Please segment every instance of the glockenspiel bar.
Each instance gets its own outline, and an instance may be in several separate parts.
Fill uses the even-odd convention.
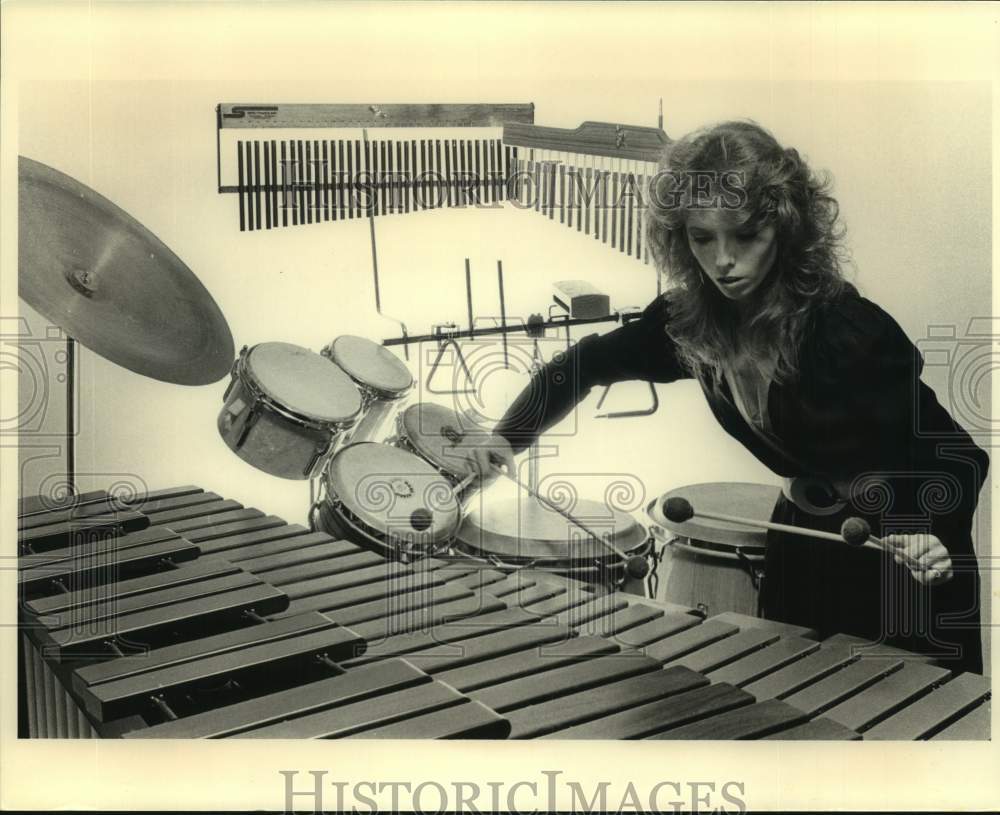
[[[288,551],[292,551],[315,544],[331,542],[332,537],[321,532],[311,532],[301,525],[276,525],[224,537],[199,541],[198,544],[204,555],[221,555],[226,559],[236,563],[243,560]]]
[[[834,673],[816,683],[782,698],[812,716],[823,713],[845,699],[856,694],[894,672],[902,669],[903,661],[894,659],[861,659]]]
[[[702,673],[724,666],[777,641],[780,637],[776,633],[750,629],[741,631],[730,637],[726,637],[695,652],[664,663],[668,666],[680,665]]]
[[[80,596],[75,587],[92,591],[97,586],[140,571],[157,568],[166,560],[177,563],[193,560],[199,553],[198,547],[179,537],[169,540],[148,545],[119,549],[114,546],[102,547],[97,544],[89,554],[77,559],[62,560],[52,565],[40,565],[21,571],[18,576],[20,588],[27,594],[56,591],[51,584],[55,580],[60,580],[69,591],[69,596]],[[30,601],[27,608],[32,609]]]
[[[511,722],[477,701],[465,700],[460,704],[437,711],[407,718],[388,724],[380,725],[351,734],[346,738],[376,739],[507,739],[511,732]]]
[[[762,738],[808,721],[808,715],[797,708],[779,700],[773,699],[741,707],[678,727],[674,727],[647,737],[653,739],[671,739],[682,740],[699,739],[728,740]]]
[[[334,661],[343,660],[364,649],[364,641],[355,633],[331,622],[328,626],[292,637],[253,644],[241,649],[234,649],[192,662],[188,661],[89,686],[82,694],[90,714],[100,721],[106,721],[142,710],[152,695],[168,693],[176,694],[214,679],[225,679],[241,682],[246,678],[271,672],[293,674],[305,667],[313,657],[321,653]]]
[[[104,490],[96,490],[79,494],[71,494],[61,497],[37,495],[21,497],[18,501],[18,516],[19,520],[32,516],[57,512],[94,503],[104,502],[109,494]]]
[[[106,642],[111,635],[127,644],[144,644],[165,635],[188,631],[216,622],[237,620],[244,611],[252,610],[262,615],[275,613],[287,607],[288,599],[283,592],[261,581],[219,594],[197,597],[159,607],[118,615],[111,626],[88,630],[73,626],[40,633],[41,640],[52,647],[52,660],[59,661],[74,658],[91,658],[106,652]]]
[[[753,703],[754,697],[725,683],[695,685],[693,690],[683,685],[675,695],[665,697],[655,696],[653,701],[631,706],[622,705],[620,711],[604,715],[599,711],[591,717],[591,710],[585,708],[584,716],[570,717],[569,722],[579,719],[578,723],[566,724],[564,718],[547,725],[541,738],[572,739],[638,739],[744,705]],[[553,713],[560,713],[558,706],[553,705]]]
[[[853,741],[862,740],[862,735],[830,719],[824,717],[820,717],[804,723],[761,737],[766,740],[799,740],[822,741],[841,741],[848,740]]]
[[[742,687],[786,665],[817,651],[820,646],[819,642],[794,636],[787,636],[761,649],[725,665],[705,672],[713,681],[724,682]]]
[[[404,660],[392,660],[265,696],[123,734],[127,738],[216,738],[235,735],[246,731],[305,716],[318,710],[339,709],[363,700],[377,700],[390,693],[432,682],[429,676]]]
[[[826,711],[823,716],[859,732],[863,732],[880,720],[885,718],[946,680],[951,674],[949,670],[917,662],[905,662],[898,671]]]
[[[697,687],[706,681],[703,676],[683,668],[656,670],[598,686],[567,693],[562,698],[524,708],[507,714],[511,721],[511,738],[538,738],[562,727],[605,716],[656,699],[663,700],[677,693]]]
[[[910,740],[927,738],[954,721],[989,697],[990,693],[989,681],[981,676],[964,673],[932,691],[870,729],[864,734],[865,740]]]
[[[616,642],[622,646],[641,650],[648,645],[699,625],[701,621],[697,616],[683,613],[672,612],[657,617],[647,622],[618,633],[615,638]]]
[[[931,740],[988,740],[990,736],[990,703],[987,701],[963,715],[953,723],[931,736]]]
[[[140,577],[118,581],[112,588],[106,587],[103,595],[96,592],[72,591],[29,601],[24,605],[28,611],[36,615],[56,614],[95,603],[102,597],[108,597],[112,592],[116,601],[120,600],[158,588],[165,588],[236,573],[240,571],[239,567],[224,560],[200,559],[167,571],[159,572]]]
[[[87,544],[101,537],[115,536],[144,529],[149,525],[149,519],[140,513],[129,511],[125,511],[105,515],[93,516],[78,520],[75,519],[37,526],[18,532],[18,542],[21,550],[38,553],[68,547],[74,545]]]

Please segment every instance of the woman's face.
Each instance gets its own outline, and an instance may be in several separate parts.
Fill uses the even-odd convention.
[[[689,247],[706,275],[723,296],[733,301],[744,302],[760,287],[775,264],[777,245],[775,229],[771,224],[756,230],[745,225],[746,215],[737,211],[713,208],[690,211],[685,228]]]

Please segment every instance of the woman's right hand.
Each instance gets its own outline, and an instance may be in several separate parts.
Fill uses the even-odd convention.
[[[483,485],[490,484],[503,474],[504,469],[513,476],[515,472],[514,453],[508,441],[503,436],[492,434],[483,438],[475,446],[468,448],[466,462],[469,471],[478,475]]]

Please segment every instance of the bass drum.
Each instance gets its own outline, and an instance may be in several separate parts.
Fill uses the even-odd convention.
[[[349,540],[390,558],[408,561],[435,551],[453,538],[461,517],[461,510],[450,483],[428,464],[415,455],[388,445],[372,442],[365,442],[344,446],[333,455],[323,473],[323,494],[311,511],[311,526],[339,539]]]
[[[545,570],[600,585],[607,589],[618,589],[642,596],[651,597],[646,579],[629,578],[619,557],[562,515],[549,508],[532,496],[523,496],[517,499],[485,503],[467,515],[459,530],[452,548],[455,553],[489,563],[500,569],[527,568]],[[570,512],[591,530],[613,544],[627,555],[640,555],[652,561],[653,542],[646,529],[629,514],[613,509],[598,501],[576,500]]]
[[[646,511],[654,523],[651,532],[662,545],[659,556],[657,599],[696,608],[709,616],[729,611],[759,617],[759,591],[764,579],[764,562],[766,551],[766,531],[759,528],[699,517],[680,523],[668,520],[662,513],[663,501],[674,497],[685,498],[697,510],[738,516],[768,521],[780,491],[778,487],[749,483],[704,483],[674,489],[650,504]]]

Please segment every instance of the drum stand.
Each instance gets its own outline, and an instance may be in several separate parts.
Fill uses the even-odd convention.
[[[755,612],[756,617],[763,617],[763,611],[760,598],[766,576],[764,567],[756,564],[748,557],[742,547],[738,546],[734,549],[736,560],[749,577],[757,598]],[[653,567],[647,579],[649,583],[648,588],[651,592],[651,598],[657,599],[659,587],[659,568],[663,561],[668,547],[672,546],[688,539],[681,536],[675,535],[665,541],[654,533],[653,538],[654,542]],[[704,613],[705,605],[699,602],[696,607],[699,611]],[[662,541],[662,545],[657,550],[655,545],[656,541]],[[669,601],[670,598],[663,598]]]

